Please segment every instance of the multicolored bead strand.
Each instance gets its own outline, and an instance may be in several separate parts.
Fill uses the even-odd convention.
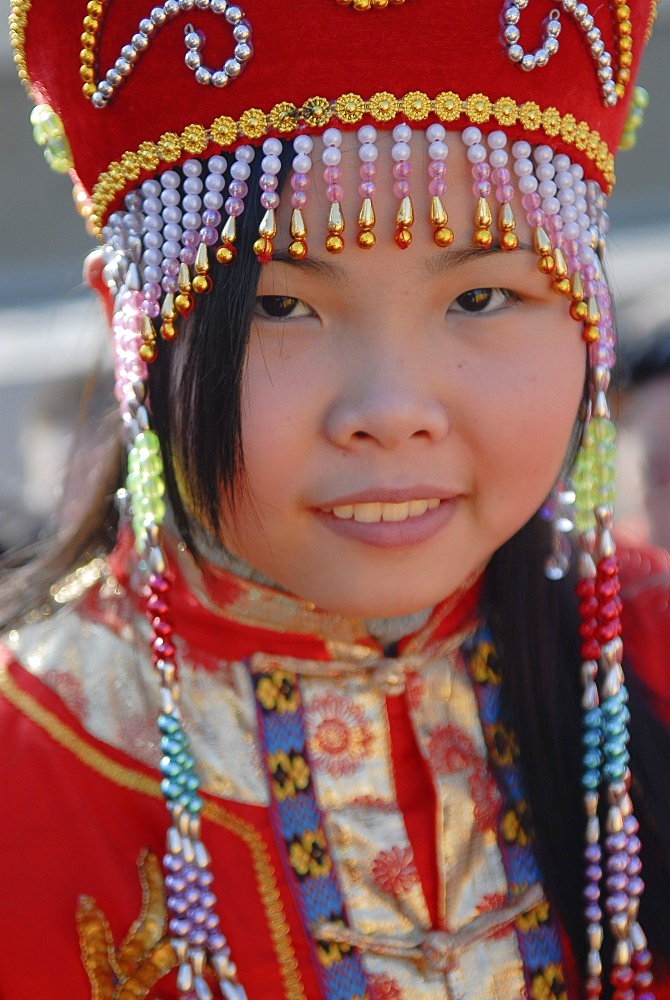
[[[553,245],[545,228],[545,215],[542,209],[542,200],[538,191],[539,185],[531,155],[532,151],[530,144],[525,139],[513,143],[512,150],[514,161],[514,172],[518,178],[518,187],[528,223],[533,235],[533,245],[538,257],[538,267],[544,274],[551,274],[555,268],[555,261],[553,253]]]
[[[499,243],[502,249],[508,251],[517,249],[519,241],[515,233],[516,223],[511,203],[515,193],[511,181],[511,173],[508,168],[507,137],[503,131],[497,130],[488,135],[487,140],[490,150],[489,159],[492,170],[491,177],[492,182],[495,186],[495,195],[499,206],[498,219],[498,227],[500,232]]]
[[[359,170],[361,181],[358,188],[362,201],[358,217],[358,226],[357,243],[361,248],[368,249],[374,246],[376,239],[373,229],[376,221],[373,203],[376,187],[375,180],[377,172],[376,161],[378,157],[378,149],[376,145],[377,131],[373,126],[367,125],[358,130],[359,150],[359,156],[361,163]]]
[[[280,139],[270,138],[263,143],[262,173],[259,180],[261,191],[261,205],[266,210],[259,226],[259,235],[253,246],[254,251],[261,263],[267,263],[271,260],[273,251],[273,240],[277,233],[276,210],[279,206],[278,177],[281,167],[280,156],[283,148]]]
[[[430,163],[428,169],[430,179],[428,186],[430,198],[430,221],[433,228],[433,239],[437,246],[444,248],[450,246],[454,238],[454,233],[448,226],[448,214],[444,204],[444,200],[447,189],[447,160],[449,149],[446,139],[446,129],[440,123],[435,123],[426,130],[426,138],[429,144],[429,151]]]
[[[251,171],[250,165],[255,156],[255,150],[250,146],[239,146],[235,152],[235,159],[230,168],[230,180],[228,188],[228,196],[224,204],[224,208],[228,216],[221,233],[221,243],[215,254],[217,261],[225,266],[229,265],[234,261],[237,252],[234,244],[236,237],[236,221],[243,212],[245,204],[244,200],[248,193],[247,181]]]
[[[393,189],[394,195],[400,202],[396,217],[395,241],[399,248],[406,249],[410,245],[412,240],[411,227],[414,221],[414,214],[411,199],[411,192],[410,181],[412,169],[411,164],[411,149],[412,129],[406,124],[400,124],[393,129],[392,136],[394,143],[391,150],[394,182]]]
[[[474,126],[469,126],[462,132],[462,139],[467,148],[467,158],[472,165],[473,185],[473,193],[477,199],[474,219],[475,229],[472,237],[474,245],[487,250],[493,242],[491,227],[493,220],[489,199],[491,188],[491,168],[487,160],[487,152],[485,147],[482,143],[482,135],[481,130]]]
[[[311,153],[313,148],[313,141],[311,137],[306,135],[300,135],[293,141],[294,155],[292,163],[293,172],[291,178],[291,198],[292,212],[290,224],[291,242],[288,249],[289,254],[295,259],[304,259],[307,255],[308,250],[307,241],[307,230],[302,211],[306,205],[310,181],[309,173],[312,167]]]
[[[345,222],[341,204],[344,196],[344,190],[342,185],[341,154],[340,148],[343,136],[340,130],[332,127],[325,131],[322,138],[324,146],[322,153],[322,160],[324,167],[323,176],[326,187],[326,195],[330,204],[327,227],[329,232],[325,244],[326,250],[330,253],[340,253],[344,248],[343,234],[345,227]]]

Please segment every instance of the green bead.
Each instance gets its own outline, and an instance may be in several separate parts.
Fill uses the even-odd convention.
[[[203,800],[197,795],[193,795],[191,798],[187,807],[188,811],[193,815],[198,815],[202,810],[204,806]]]

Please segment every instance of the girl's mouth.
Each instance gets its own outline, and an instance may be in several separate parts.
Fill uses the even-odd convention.
[[[439,498],[429,498],[427,499],[417,499],[401,502],[375,502],[357,503],[335,506],[331,508],[322,508],[325,513],[331,513],[337,518],[344,520],[353,520],[361,523],[370,524],[382,521],[389,522],[403,522],[410,518],[423,516],[428,510],[433,510],[439,506],[440,502]]]

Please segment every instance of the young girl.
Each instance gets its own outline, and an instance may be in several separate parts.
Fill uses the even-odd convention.
[[[416,1000],[670,996],[670,804],[665,780],[670,712],[664,681],[668,562],[656,552],[620,554],[621,581],[612,536],[613,429],[606,397],[615,350],[611,308],[601,262],[614,160],[655,5],[646,0],[597,5],[490,0],[469,7],[446,0],[246,0],[244,10],[220,0],[169,0],[149,12],[141,2],[14,0],[11,25],[17,64],[38,105],[32,123],[52,162],[72,172],[77,199],[104,248],[86,270],[110,308],[128,472],[124,482],[114,441],[89,519],[38,565],[16,573],[0,685],[4,742],[0,991],[4,1000],[32,997]],[[622,618],[629,691],[623,682]],[[573,516],[575,559],[567,569]]]

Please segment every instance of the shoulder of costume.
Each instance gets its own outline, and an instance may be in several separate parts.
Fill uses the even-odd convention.
[[[626,659],[651,694],[656,713],[670,727],[670,664],[667,653],[670,630],[670,553],[650,545],[629,546],[619,543],[618,549],[621,571],[621,593],[624,609],[622,615],[623,637]]]

